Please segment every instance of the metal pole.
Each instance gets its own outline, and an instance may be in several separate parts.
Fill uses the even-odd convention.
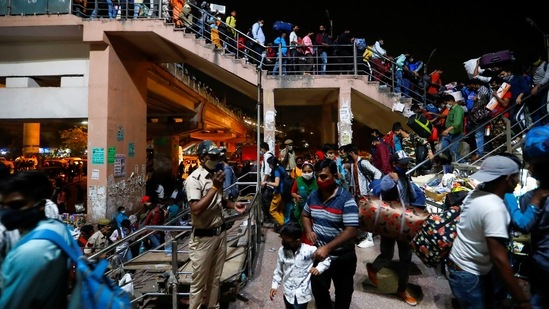
[[[177,245],[178,243],[174,236],[171,241],[172,257],[172,272],[170,276],[170,284],[172,288],[172,307],[173,309],[177,309],[178,307],[178,288],[177,290],[178,284],[178,247]]]

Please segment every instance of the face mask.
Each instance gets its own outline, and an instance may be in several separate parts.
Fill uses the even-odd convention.
[[[404,175],[408,170],[407,168],[403,168],[399,166],[395,166],[394,168],[396,173],[400,175]]]
[[[216,166],[219,162],[219,160],[206,160],[204,164],[205,167],[208,171],[213,172],[215,170]]]
[[[512,76],[511,75],[503,77],[503,80],[506,81],[510,81]]]
[[[288,151],[292,151],[293,150],[293,146],[289,145],[290,146],[287,146]]]
[[[329,160],[334,160],[335,156],[335,154],[331,153],[330,153],[326,155],[326,158],[331,159]]]
[[[0,222],[5,226],[7,230],[22,229],[27,229],[37,224],[41,219],[45,217],[43,213],[41,214],[40,209],[43,205],[43,200],[35,206],[29,208],[23,209],[17,209],[6,208],[0,209]]]
[[[122,214],[126,214],[124,213],[127,211],[123,210],[121,212]]]
[[[264,26],[263,25],[263,23],[259,23],[260,27]]]
[[[317,183],[318,185],[319,190],[326,191],[332,190],[335,188],[336,184],[334,179],[332,177],[331,179],[327,179],[324,181],[320,181]]]
[[[266,153],[262,150],[260,150],[260,155],[264,155]]]
[[[451,109],[452,105],[453,104],[448,104],[445,106],[449,109]]]
[[[293,251],[293,249],[290,244],[284,243],[282,243],[283,248],[284,250]]]
[[[302,173],[302,177],[306,180],[309,180],[313,178],[313,172],[309,172],[311,173]]]

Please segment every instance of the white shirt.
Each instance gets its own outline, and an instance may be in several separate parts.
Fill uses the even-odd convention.
[[[290,304],[294,304],[294,299],[297,299],[298,305],[312,301],[312,291],[310,282],[311,278],[310,270],[313,266],[314,259],[312,257],[317,247],[306,244],[302,244],[300,248],[294,253],[290,250],[285,250],[282,246],[278,251],[277,265],[273,274],[272,289],[277,289],[282,283],[284,288],[284,295],[286,299]],[[330,256],[316,265],[317,270],[321,273],[329,268],[331,261]]]
[[[266,152],[263,156],[262,166],[261,173],[261,180],[263,180],[265,179],[265,175],[270,175],[271,173],[271,169],[267,161],[273,154],[269,151],[270,152]]]
[[[480,190],[474,190],[467,198],[461,207],[460,221],[457,226],[457,235],[450,252],[450,259],[465,271],[477,275],[485,275],[490,271],[493,265],[491,261],[487,243],[485,237],[491,237],[508,239],[509,235],[508,227],[510,222],[510,216],[502,199],[497,195]]]
[[[262,45],[266,44],[265,43],[265,37],[262,27],[259,23],[260,22],[256,22],[252,27],[252,37]]]
[[[296,46],[298,41],[298,37],[295,31],[292,31],[290,34],[289,39],[290,45],[290,49],[295,49],[295,45]]]
[[[380,41],[376,41],[373,48],[373,52],[372,59],[376,59],[383,58],[386,54],[387,53],[385,49],[382,48],[380,43],[378,42]]]

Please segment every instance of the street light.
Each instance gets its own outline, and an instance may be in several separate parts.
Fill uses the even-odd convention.
[[[526,22],[531,26],[533,27],[539,32],[543,35],[544,41],[544,46],[546,50],[547,54],[547,56],[546,60],[548,60],[549,62],[549,35],[544,32],[531,18],[526,18]]]

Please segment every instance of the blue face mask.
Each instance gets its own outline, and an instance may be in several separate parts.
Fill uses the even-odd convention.
[[[394,169],[397,174],[399,174],[404,175],[408,170],[408,168],[403,168],[399,166],[395,166]]]

